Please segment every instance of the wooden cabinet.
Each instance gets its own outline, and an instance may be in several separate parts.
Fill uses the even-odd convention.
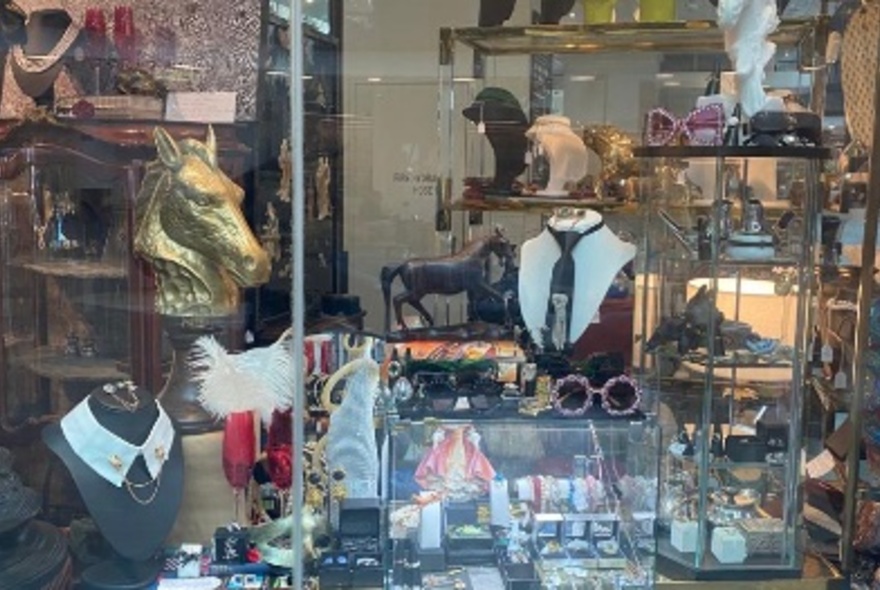
[[[38,433],[38,425],[63,414],[93,388],[104,382],[131,379],[157,393],[164,383],[162,331],[154,307],[154,281],[149,267],[133,255],[131,246],[138,192],[145,164],[154,158],[153,129],[159,123],[178,140],[188,137],[203,139],[208,131],[206,125],[120,121],[89,121],[65,122],[27,120],[0,122],[0,312],[3,347],[0,351],[0,412],[3,434],[29,439]],[[232,125],[216,127],[222,167],[238,183],[245,173],[250,151],[238,140],[245,130]]]

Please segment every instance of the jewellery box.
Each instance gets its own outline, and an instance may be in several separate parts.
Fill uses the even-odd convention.
[[[381,546],[381,507],[378,499],[344,499],[340,507],[339,530],[340,548],[348,552],[350,559],[351,587],[381,587],[383,583],[383,576]]]
[[[351,587],[352,583],[351,556],[347,551],[327,551],[322,554],[319,566],[318,576],[320,588],[328,588]]]
[[[493,559],[494,555],[494,539],[488,525],[480,522],[479,515],[479,508],[476,502],[451,502],[446,505],[446,542],[447,564],[452,565],[467,565],[484,563]]]
[[[499,553],[499,566],[505,586],[505,590],[540,590],[541,586],[541,582],[536,573],[534,564],[531,560],[524,563],[512,563],[507,557],[505,552]]]
[[[764,462],[767,454],[767,446],[765,441],[755,436],[729,435],[726,440],[726,454],[729,460],[735,462]]]
[[[245,563],[248,546],[248,535],[247,530],[236,526],[231,525],[226,527],[218,527],[215,531],[213,541],[214,554],[213,559],[214,563],[225,564],[236,564]]]

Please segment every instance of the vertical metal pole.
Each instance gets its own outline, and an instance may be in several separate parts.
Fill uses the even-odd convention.
[[[290,142],[292,153],[292,169],[291,260],[292,268],[291,307],[293,370],[292,454],[294,454],[291,504],[293,521],[291,533],[291,545],[295,559],[293,566],[293,588],[303,589],[303,479],[302,460],[295,455],[303,453],[305,414],[303,372],[302,368],[304,339],[304,221],[305,203],[303,154],[304,134],[303,50],[304,45],[302,0],[291,0],[290,19],[291,48],[290,65]]]
[[[874,74],[875,82],[874,105],[874,123],[870,165],[869,190],[865,215],[858,301],[857,326],[855,344],[855,358],[864,360],[869,341],[869,322],[873,291],[875,258],[878,218],[880,214],[880,39],[878,39],[877,54],[877,68]],[[852,438],[847,458],[847,476],[845,490],[846,503],[844,516],[842,561],[846,572],[851,571],[854,553],[851,541],[854,533],[857,500],[856,496],[859,477],[859,460],[863,423],[863,404],[866,393],[866,372],[863,360],[855,364],[854,384],[849,417],[852,428]]]

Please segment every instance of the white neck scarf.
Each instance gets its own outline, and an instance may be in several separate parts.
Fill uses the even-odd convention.
[[[161,473],[163,466],[169,455],[175,438],[175,433],[172,422],[160,404],[156,401],[159,414],[145,442],[139,446],[134,445],[107,430],[94,415],[87,397],[69,412],[61,421],[60,425],[65,438],[75,454],[101,477],[116,487],[122,486],[132,465],[141,455],[153,480]]]

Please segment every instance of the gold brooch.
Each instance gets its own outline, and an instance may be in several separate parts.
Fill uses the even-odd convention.
[[[108,459],[112,467],[117,470],[121,470],[123,466],[123,462],[119,456],[114,454],[109,457]]]
[[[154,449],[155,456],[158,460],[163,461],[164,461],[166,457],[166,453],[164,448],[163,446],[159,446]]]

